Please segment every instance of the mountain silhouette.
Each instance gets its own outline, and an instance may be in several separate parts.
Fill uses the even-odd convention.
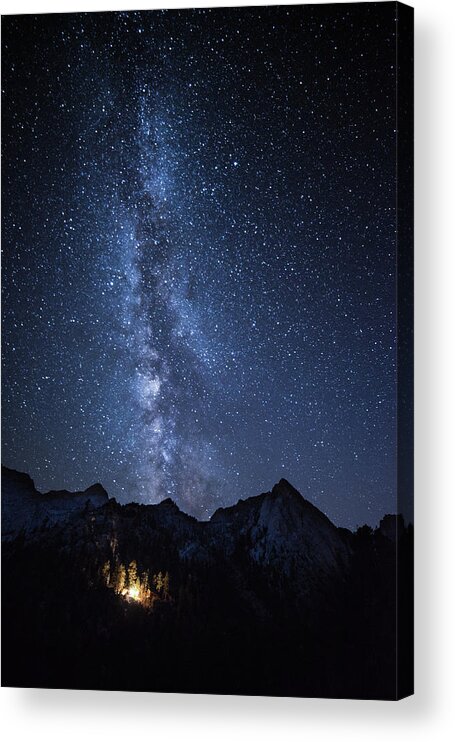
[[[25,533],[30,532],[46,524],[50,525],[67,520],[70,515],[81,511],[86,507],[98,507],[107,503],[109,498],[101,484],[94,484],[82,492],[54,491],[42,494],[36,490],[33,480],[28,475],[6,467],[2,466],[2,540],[15,538],[21,532]]]
[[[2,467],[2,536],[3,642],[2,677],[5,685],[183,692],[398,699],[412,691],[412,526],[405,526],[401,516],[387,514],[377,529],[365,526],[354,532],[336,526],[283,478],[270,491],[217,510],[208,521],[201,522],[181,511],[170,498],[156,505],[118,504],[99,484],[77,493],[62,491],[40,494],[28,476]]]

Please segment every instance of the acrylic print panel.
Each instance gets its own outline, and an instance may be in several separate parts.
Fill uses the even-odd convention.
[[[3,17],[3,683],[11,686],[393,699],[412,694],[412,10],[403,4],[377,3],[21,16]]]

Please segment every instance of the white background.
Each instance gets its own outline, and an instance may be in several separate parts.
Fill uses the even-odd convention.
[[[416,692],[415,696],[398,703],[326,700],[167,695],[1,688],[0,695],[0,722],[4,740],[65,741],[148,739],[214,741],[275,740],[366,740],[437,741],[455,738],[455,609],[454,589],[455,513],[454,387],[455,383],[454,342],[455,251],[454,222],[455,55],[454,0],[414,0],[416,15],[416,424]],[[265,4],[254,2],[147,2],[120,0],[72,0],[67,3],[44,0],[0,0],[1,14],[41,12]]]

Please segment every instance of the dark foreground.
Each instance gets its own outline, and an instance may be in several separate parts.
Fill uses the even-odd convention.
[[[170,500],[157,506],[119,505],[114,501],[73,514],[65,521],[21,532],[3,544],[2,685],[11,686],[262,695],[394,699],[412,694],[412,527],[404,528],[401,518],[386,516],[377,530],[364,527],[353,533],[336,527],[283,480],[272,491],[217,512],[208,523],[200,523],[180,512]]]

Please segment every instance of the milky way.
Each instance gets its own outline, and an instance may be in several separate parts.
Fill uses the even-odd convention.
[[[218,507],[269,489],[283,475],[339,525],[376,523],[385,511],[395,511],[395,238],[395,5],[351,5],[10,17],[3,20],[3,191],[3,463],[29,472],[40,489],[86,487],[97,479],[120,501],[156,502],[170,495],[182,509],[204,519]]]

